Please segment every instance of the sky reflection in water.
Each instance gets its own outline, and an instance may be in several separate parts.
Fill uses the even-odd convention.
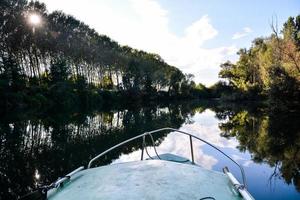
[[[242,152],[238,149],[239,143],[235,137],[227,138],[221,136],[221,131],[218,124],[227,120],[216,119],[215,113],[207,108],[204,112],[195,114],[189,123],[184,123],[180,128],[180,130],[190,133],[203,139],[213,144],[230,156],[236,161],[243,166],[246,174],[248,187],[249,191],[254,195],[256,199],[300,199],[300,196],[294,187],[287,185],[281,177],[272,176],[275,169],[269,165],[264,163],[255,163],[252,159],[250,154],[248,151]],[[229,160],[221,154],[207,145],[199,141],[193,140],[193,143],[195,162],[206,169],[221,171],[224,166],[228,166],[235,176],[241,181],[242,179],[239,169]],[[171,153],[191,159],[190,145],[188,136],[174,133],[170,133],[156,149],[157,149],[158,154]],[[117,159],[112,162],[112,164],[123,162],[135,161],[141,159],[141,149],[128,154],[123,154]],[[154,148],[148,147],[151,156],[155,156]],[[146,157],[144,153],[144,159]]]
[[[255,108],[241,107],[227,107],[223,104],[210,106],[191,102],[166,106],[140,107],[133,109],[92,112],[88,114],[80,113],[53,113],[47,117],[29,114],[8,116],[0,120],[0,127],[1,135],[0,173],[4,174],[0,182],[0,199],[13,199],[35,189],[38,184],[48,184],[78,167],[82,165],[86,166],[89,160],[94,156],[121,142],[144,132],[165,127],[173,127],[193,134],[215,145],[242,165],[245,169],[249,190],[257,200],[264,199],[300,199],[300,192],[299,171],[299,114],[274,113]],[[240,171],[231,161],[209,146],[199,141],[193,139],[195,162],[207,169],[222,171],[223,166],[228,166],[234,175],[241,181]],[[158,145],[157,150],[159,154],[170,153],[185,157],[190,158],[190,150],[189,137],[181,134],[171,133],[153,135],[154,139]],[[94,166],[106,165],[112,163],[140,160],[141,152],[141,140],[136,140],[115,150],[97,161]],[[153,149],[149,148],[150,155],[155,156]],[[147,144],[150,144],[150,138],[147,138]]]

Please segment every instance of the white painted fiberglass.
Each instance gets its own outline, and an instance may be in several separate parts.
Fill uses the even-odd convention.
[[[69,183],[65,184],[62,188],[53,190],[48,193],[49,200],[64,200],[68,199],[77,200],[99,200],[103,199],[108,200],[127,199],[136,200],[149,199],[153,200],[157,199],[172,200],[179,199],[198,200],[205,197],[214,197],[215,199],[230,200],[237,200],[241,198],[235,191],[227,176],[221,173],[208,170],[195,165],[184,164],[159,160],[145,160],[143,161],[131,162],[120,164],[115,164],[81,171],[72,177]]]

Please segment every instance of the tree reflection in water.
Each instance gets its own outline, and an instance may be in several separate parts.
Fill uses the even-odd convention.
[[[188,123],[192,124],[195,113],[200,113],[208,108],[214,112],[219,121],[219,127],[224,138],[235,137],[239,143],[238,148],[241,152],[250,151],[253,162],[266,163],[276,170],[270,178],[272,180],[277,177],[283,177],[287,184],[293,184],[300,192],[300,152],[300,141],[299,114],[295,112],[268,112],[264,109],[255,109],[251,107],[227,106],[217,103],[213,105],[205,103],[180,103],[161,106],[154,106],[106,110],[107,111],[77,112],[49,113],[45,114],[15,113],[11,116],[6,115],[0,119],[0,196],[4,199],[13,199],[36,188],[38,184],[50,183],[60,176],[82,165],[86,165],[91,158],[99,153],[120,142],[143,132],[164,127],[180,128],[184,124]],[[141,141],[137,140],[112,152],[103,158],[97,165],[109,164],[123,155],[136,151],[141,148]],[[160,144],[168,133],[161,135],[154,135],[156,143]]]
[[[231,137],[235,137],[239,142],[239,150],[245,152],[247,149],[251,154],[253,162],[262,163],[266,163],[275,168],[269,179],[270,182],[276,178],[283,178],[287,184],[294,184],[297,190],[300,191],[300,126],[299,128],[300,117],[299,112],[293,112],[283,111],[279,112],[269,111],[261,111],[244,108],[240,109],[234,109],[232,107],[225,109],[217,109],[215,110],[219,119],[227,119],[226,122],[221,122],[219,126],[222,132],[221,135],[228,138]]]
[[[0,171],[1,175],[0,196],[6,199],[13,199],[34,189],[40,183],[49,183],[53,181],[58,177],[63,175],[79,166],[86,165],[91,158],[99,153],[120,142],[143,132],[164,127],[173,127],[177,128],[188,119],[192,109],[182,105],[171,105],[163,107],[157,106],[135,108],[137,109],[126,109],[114,111],[85,113],[74,113],[49,115],[39,116],[20,113],[0,119],[0,136],[1,140],[0,153]],[[99,164],[108,164],[119,157],[121,153],[126,154],[140,148],[141,141],[135,141],[114,151],[107,156],[103,158]],[[155,139],[158,144],[163,140],[164,135],[156,135]]]

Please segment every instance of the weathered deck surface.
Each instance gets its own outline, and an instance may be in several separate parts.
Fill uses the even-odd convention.
[[[241,199],[239,195],[235,193],[226,175],[216,172],[204,169],[195,165],[184,164],[160,160],[146,160],[112,165],[90,169],[82,171],[72,177],[70,182],[66,184],[60,189],[51,191],[48,196],[50,200],[111,200],[128,199],[133,200],[152,199],[150,200],[158,199],[173,200],[177,199],[186,200],[198,200],[201,198],[210,196],[218,200],[230,200]]]

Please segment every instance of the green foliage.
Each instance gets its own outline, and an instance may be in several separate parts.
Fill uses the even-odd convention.
[[[282,31],[284,40],[293,40],[298,46],[299,48],[300,42],[300,16],[299,14],[296,18],[292,17],[289,17],[287,21],[285,22],[283,26],[283,30]]]
[[[65,60],[57,60],[59,61],[54,61],[50,66],[50,80],[54,83],[68,80],[68,79],[71,74],[71,70],[69,66],[67,64]]]
[[[44,106],[45,98],[49,100],[46,105],[58,104],[63,107],[73,103],[84,105],[89,105],[94,97],[99,100],[117,98],[102,98],[99,91],[108,90],[112,95],[102,94],[107,96],[123,94],[131,99],[147,97],[156,98],[168,90],[168,96],[183,98],[192,97],[195,93],[195,85],[190,76],[186,76],[178,69],[166,63],[159,55],[145,52],[126,46],[122,46],[105,35],[101,35],[87,25],[72,16],[59,11],[48,13],[45,4],[35,1],[28,2],[24,0],[5,0],[0,2],[0,87],[2,100],[0,102],[4,107],[8,104],[12,106],[17,106],[22,104]],[[42,23],[34,27],[28,22],[31,12],[41,16]],[[161,96],[167,97],[165,94]],[[10,98],[18,98],[14,100]]]
[[[290,76],[282,67],[275,66],[275,67],[270,68],[270,72],[269,72],[271,80],[270,94],[271,98],[275,100],[276,101],[280,101],[284,102],[288,100],[291,101],[296,101],[299,99],[300,95],[300,84],[295,78]]]
[[[105,35],[101,35],[87,25],[73,17],[60,11],[48,12],[45,5],[37,1],[15,0],[10,1],[6,0],[0,2],[0,84],[1,98],[0,102],[3,107],[29,104],[48,105],[59,103],[63,106],[74,103],[86,106],[93,102],[92,97],[102,102],[105,99],[119,99],[123,95],[131,100],[170,98],[219,98],[231,100],[256,100],[267,96],[274,99],[281,94],[285,94],[283,98],[298,99],[300,75],[300,16],[289,18],[284,25],[282,39],[277,32],[267,38],[257,38],[250,49],[242,49],[238,52],[239,58],[237,63],[227,62],[221,65],[220,78],[227,80],[208,89],[202,85],[196,85],[193,79],[193,75],[185,74],[177,68],[168,64],[157,54],[149,53],[126,46],[122,46]],[[34,28],[27,22],[31,12],[38,14],[42,20],[42,24]],[[103,98],[102,91],[107,91],[116,97]],[[276,73],[274,66],[280,66],[282,74]],[[35,98],[35,94],[40,94],[39,98]],[[31,97],[35,103],[30,102]],[[36,100],[42,100],[38,104]],[[45,102],[46,98],[50,102]]]
[[[221,70],[218,77],[225,79],[228,86],[232,87],[233,93],[229,93],[225,94],[227,99],[237,100],[246,99],[250,100],[262,98],[268,96],[271,101],[291,101],[299,104],[300,84],[300,15],[295,18],[290,17],[284,25],[282,31],[283,35],[282,39],[274,28],[274,34],[267,38],[258,38],[254,40],[250,49],[242,49],[238,52],[239,58],[236,64],[230,63],[229,61],[221,64]]]

